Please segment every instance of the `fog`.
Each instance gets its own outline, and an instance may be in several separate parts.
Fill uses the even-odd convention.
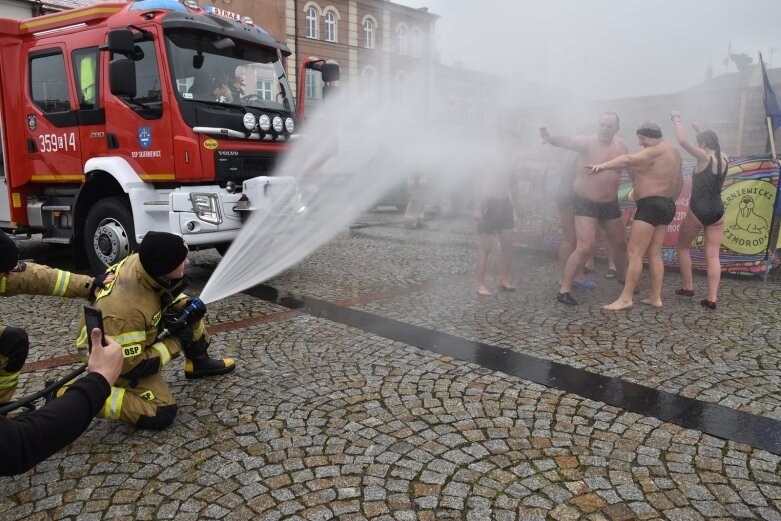
[[[733,60],[725,64],[729,49],[734,54],[746,53],[757,63],[757,52],[761,51],[769,67],[781,65],[781,32],[777,23],[781,18],[781,2],[774,0],[755,0],[744,2],[732,0],[659,0],[651,2],[628,2],[624,0],[553,0],[545,2],[513,0],[401,0],[401,4],[416,8],[426,6],[430,12],[442,16],[437,23],[436,46],[445,65],[462,62],[465,67],[530,82],[544,84],[592,99],[604,99],[672,93],[702,83],[710,67],[714,76],[738,71]]]

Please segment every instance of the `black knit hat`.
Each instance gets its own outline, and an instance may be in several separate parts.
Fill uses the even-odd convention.
[[[3,232],[0,232],[0,272],[5,273],[9,272],[17,266],[19,257],[19,251],[15,243],[8,235]]]
[[[184,261],[188,254],[188,249],[182,237],[171,233],[150,231],[144,237],[139,247],[139,255],[142,266],[147,273],[153,277],[157,277],[165,275],[171,272],[175,269]]]

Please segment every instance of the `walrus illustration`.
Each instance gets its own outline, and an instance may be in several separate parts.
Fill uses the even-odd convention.
[[[749,233],[758,234],[768,233],[769,227],[767,220],[763,217],[754,212],[755,202],[751,196],[745,195],[739,203],[739,209],[736,215],[735,224],[729,227],[732,229],[740,229]]]

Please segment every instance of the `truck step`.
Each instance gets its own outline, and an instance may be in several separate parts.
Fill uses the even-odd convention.
[[[46,243],[59,244],[67,245],[71,244],[71,239],[66,237],[44,237],[43,239],[42,237],[42,242]]]

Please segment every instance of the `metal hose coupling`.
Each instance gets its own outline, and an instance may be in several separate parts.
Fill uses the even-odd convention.
[[[206,305],[200,298],[192,298],[182,312],[182,316],[186,324],[189,325],[193,324],[204,317],[206,313]]]

